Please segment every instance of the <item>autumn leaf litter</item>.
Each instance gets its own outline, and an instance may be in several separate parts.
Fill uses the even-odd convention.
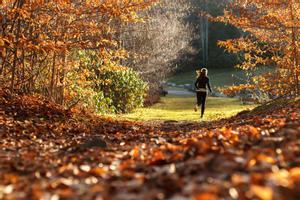
[[[14,95],[5,90],[0,90],[0,199],[157,199],[202,199],[206,200],[223,199],[300,199],[300,124],[299,117],[300,103],[299,99],[274,109],[256,113],[244,113],[231,118],[213,122],[195,123],[170,123],[152,124],[124,121],[118,121],[72,110],[66,110],[60,106],[38,97]]]

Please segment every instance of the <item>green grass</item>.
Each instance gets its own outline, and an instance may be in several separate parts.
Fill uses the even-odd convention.
[[[196,112],[193,110],[195,103],[195,97],[191,96],[168,96],[162,98],[160,102],[151,107],[147,108],[141,108],[136,110],[132,113],[128,114],[114,116],[114,117],[131,120],[140,121],[164,120],[189,121],[196,121],[200,119],[200,111]],[[243,110],[247,109],[251,109],[255,107],[255,105],[242,105],[239,100],[230,98],[223,98],[209,97],[207,101],[206,111],[205,113],[204,120],[209,121],[232,116]]]
[[[200,118],[200,111],[196,112],[193,109],[196,101],[195,96],[187,95],[169,95],[166,97],[162,97],[160,102],[148,108],[143,108],[137,109],[131,114],[113,115],[115,118],[139,121],[165,120],[188,121],[198,121]],[[208,121],[230,117],[241,111],[254,108],[257,105],[242,105],[238,99],[209,97],[207,101],[206,111],[205,113],[204,120]],[[237,77],[244,79],[246,78],[245,72],[238,69],[216,69],[214,70],[209,70],[209,76],[211,80],[211,84],[213,88],[223,87],[226,86],[241,83],[241,82]],[[169,79],[168,82],[172,82],[178,85],[183,84],[193,84],[196,78],[196,73],[193,71],[176,75]],[[167,87],[166,90],[179,91],[185,91],[184,89],[176,87]],[[262,69],[255,72],[257,74],[271,69]]]

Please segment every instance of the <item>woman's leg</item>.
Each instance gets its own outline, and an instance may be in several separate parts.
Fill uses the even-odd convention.
[[[198,108],[199,105],[200,107],[201,101],[201,97],[198,91],[196,94],[196,99],[197,101],[194,108],[194,111],[197,112]]]
[[[204,113],[205,109],[206,97],[207,96],[206,92],[202,92],[204,93],[201,93],[201,118],[203,118]]]
[[[195,93],[197,94],[197,105],[200,106],[202,101],[202,97],[200,92]]]

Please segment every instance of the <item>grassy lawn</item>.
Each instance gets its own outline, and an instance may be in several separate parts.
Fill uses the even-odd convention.
[[[192,121],[196,121],[200,119],[200,111],[196,112],[193,110],[196,100],[193,95],[169,95],[166,97],[162,97],[160,102],[148,108],[140,108],[129,114],[115,115],[113,117],[124,119],[139,121],[164,120],[174,120],[179,121],[183,120]],[[206,111],[205,113],[204,120],[208,121],[215,120],[222,118],[230,117],[241,111],[254,108],[257,105],[242,105],[238,99],[228,98],[209,97],[207,101]],[[212,87],[215,88],[242,83],[237,77],[244,79],[246,78],[245,72],[237,69],[216,69],[212,70],[209,70],[209,75]],[[196,78],[196,73],[193,71],[176,75],[169,79],[168,82],[176,83],[177,85],[184,84],[193,84]],[[166,89],[170,91],[186,91],[181,88],[175,87],[167,87]],[[261,69],[255,73],[260,73],[268,69]]]
[[[160,103],[158,103],[151,107],[147,108],[141,108],[134,111],[133,113],[115,116],[116,117],[126,119],[139,121],[160,120],[171,120],[182,121],[180,120],[196,121],[200,119],[200,111],[196,112],[193,110],[195,103],[195,97],[191,96],[170,96],[172,95],[162,98]],[[203,120],[209,121],[232,116],[243,110],[247,109],[251,109],[255,107],[255,105],[242,105],[239,100],[230,98],[223,98],[209,97],[207,101],[207,106],[205,115]]]

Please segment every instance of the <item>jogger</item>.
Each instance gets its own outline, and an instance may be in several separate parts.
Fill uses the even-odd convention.
[[[201,117],[202,119],[204,114],[206,101],[207,91],[207,86],[210,92],[212,92],[209,81],[209,79],[207,76],[208,71],[206,68],[202,68],[202,69],[197,71],[198,76],[196,82],[195,81],[195,86],[197,94],[197,104],[195,108],[195,111],[197,111],[197,106],[200,106],[201,104]]]

